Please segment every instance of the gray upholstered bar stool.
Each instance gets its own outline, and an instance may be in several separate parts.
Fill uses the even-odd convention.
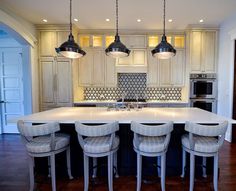
[[[70,180],[73,178],[71,174],[70,155],[70,138],[68,135],[60,133],[54,133],[60,130],[59,123],[56,122],[38,125],[32,125],[28,123],[24,123],[21,119],[17,122],[17,126],[22,138],[24,144],[26,148],[29,158],[29,162],[30,184],[30,191],[34,190],[34,157],[50,157],[51,172],[52,190],[56,191],[56,182],[55,159],[55,155],[62,152],[66,150],[67,158],[67,169]]]
[[[117,152],[119,145],[119,137],[115,135],[115,132],[119,130],[119,126],[118,122],[113,122],[105,124],[99,125],[85,125],[81,123],[77,120],[75,123],[76,130],[78,135],[78,139],[81,146],[83,150],[84,156],[84,191],[87,191],[89,187],[89,157],[95,158],[108,156],[108,179],[109,191],[113,191],[113,157],[115,157],[115,165],[117,169]]]
[[[173,122],[168,122],[164,124],[160,125],[146,125],[138,123],[139,122],[132,121],[131,124],[131,129],[134,133],[134,137],[133,142],[134,149],[137,154],[137,191],[141,191],[141,187],[142,165],[142,156],[153,157],[161,157],[161,185],[162,191],[165,191],[165,182],[166,160],[166,154],[170,140],[171,134],[172,129],[173,131]]]
[[[218,125],[202,125],[191,122],[186,122],[185,126],[185,130],[189,132],[189,133],[182,136],[182,148],[183,156],[182,173],[181,177],[185,177],[186,156],[186,152],[190,153],[190,186],[188,190],[193,191],[194,185],[195,162],[195,156],[199,156],[203,157],[203,165],[206,165],[206,157],[214,157],[214,190],[217,191],[218,189],[218,152],[222,145],[225,137],[226,130],[227,130],[228,123],[229,122],[225,121],[224,122]],[[206,176],[205,166],[203,166],[203,176]]]

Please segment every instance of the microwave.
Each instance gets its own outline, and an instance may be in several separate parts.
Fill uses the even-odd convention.
[[[190,77],[190,98],[204,98],[215,99],[217,96],[217,83],[216,76],[213,74],[192,74]]]

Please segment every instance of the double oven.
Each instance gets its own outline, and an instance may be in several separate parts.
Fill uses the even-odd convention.
[[[190,106],[192,107],[196,107],[215,113],[217,112],[217,101],[216,103],[217,95],[217,83],[216,74],[214,73],[209,73],[207,74],[190,74]]]

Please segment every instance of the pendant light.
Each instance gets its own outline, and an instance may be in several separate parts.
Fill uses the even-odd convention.
[[[113,57],[114,58],[120,58],[129,56],[130,52],[131,51],[127,48],[126,47],[120,40],[120,38],[118,32],[118,0],[116,0],[116,33],[114,42],[111,43],[105,51],[106,55],[109,56]]]
[[[68,41],[64,42],[59,48],[55,48],[56,52],[64,56],[65,57],[74,59],[75,58],[79,58],[85,55],[86,53],[86,52],[82,50],[78,44],[74,41],[74,36],[72,34],[72,0],[70,0],[70,33],[68,39]]]
[[[164,2],[164,6],[163,23],[163,34],[161,42],[151,51],[153,56],[160,59],[168,59],[174,56],[175,56],[176,52],[176,51],[171,44],[167,42],[167,39],[165,33],[165,4],[166,4],[165,0],[163,0]]]

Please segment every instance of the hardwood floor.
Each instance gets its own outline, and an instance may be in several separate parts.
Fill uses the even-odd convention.
[[[29,186],[29,178],[28,171],[27,156],[24,147],[21,142],[20,136],[16,135],[0,135],[0,191],[24,191],[28,190]],[[231,144],[227,142],[225,142],[220,152],[219,166],[220,170],[219,179],[219,191],[236,191],[236,143]],[[83,178],[81,177],[70,181],[65,177],[57,175],[57,191],[78,191],[83,190]],[[117,179],[114,179],[114,191],[134,191],[136,188],[136,176],[130,176],[128,177],[121,177]],[[166,177],[166,191],[187,191],[188,189],[189,178],[182,179],[179,177]],[[197,177],[195,181],[194,191],[213,191],[212,176],[208,176],[207,178],[203,178]],[[47,191],[51,190],[51,185],[50,180],[47,176],[39,173],[36,177],[36,183],[37,181],[36,190],[39,191]],[[159,180],[155,183],[151,184],[142,184],[142,191],[157,191],[161,190]],[[99,180],[100,183],[95,186],[90,184],[90,190],[99,191],[107,191],[107,186],[105,178]]]

